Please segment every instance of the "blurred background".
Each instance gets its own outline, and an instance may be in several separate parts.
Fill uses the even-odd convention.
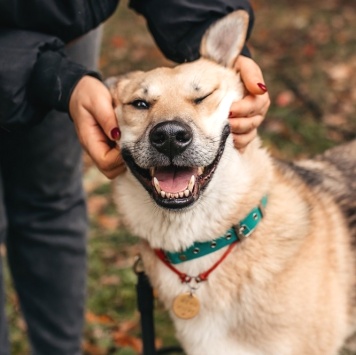
[[[273,1],[251,0],[256,14],[255,26],[249,44],[253,57],[262,69],[272,102],[270,110],[260,131],[265,144],[275,156],[283,159],[302,158],[318,153],[327,148],[356,137],[356,11],[355,0],[277,0]],[[112,198],[111,183],[97,171],[89,159],[85,156],[85,180],[91,224],[89,240],[89,266],[88,297],[83,347],[85,355],[129,355],[138,354],[141,348],[139,321],[135,300],[135,277],[132,267],[137,250],[136,239],[125,231],[116,213]],[[100,68],[104,77],[115,75],[137,69],[145,70],[164,65],[172,66],[172,63],[163,58],[146,29],[144,20],[127,8],[127,1],[123,0],[114,16],[105,24],[100,64]],[[13,355],[28,355],[28,344],[25,336],[26,326],[19,313],[18,301],[7,273],[7,306]],[[157,346],[177,344],[169,317],[158,302],[156,308],[156,322]]]

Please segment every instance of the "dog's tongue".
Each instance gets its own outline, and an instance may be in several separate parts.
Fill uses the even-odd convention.
[[[163,191],[173,193],[177,193],[186,189],[191,178],[191,176],[195,174],[195,169],[191,168],[163,167],[165,168],[157,168],[154,176],[158,179],[160,186]]]

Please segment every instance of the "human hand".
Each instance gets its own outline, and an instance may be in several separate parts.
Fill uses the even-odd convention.
[[[268,110],[270,103],[270,99],[264,81],[262,73],[258,65],[250,58],[240,55],[237,60],[235,65],[235,69],[240,72],[242,81],[246,87],[247,93],[245,97],[241,100],[233,103],[230,109],[229,119],[235,147],[242,152],[249,142],[253,140],[257,134],[257,129],[262,122]]]
[[[93,160],[101,172],[110,179],[113,179],[125,170],[125,166],[119,149],[115,141],[120,138],[120,133],[112,104],[112,98],[110,92],[102,82],[95,78],[90,76],[84,76],[78,83],[74,89],[70,99],[69,107],[69,111],[74,123],[80,143]]]

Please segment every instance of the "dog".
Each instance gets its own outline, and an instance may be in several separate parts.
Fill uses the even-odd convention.
[[[248,15],[241,9],[216,22],[204,35],[201,46],[201,58],[194,62],[181,64],[173,68],[159,68],[146,72],[133,72],[118,78],[110,85],[121,134],[119,145],[128,170],[116,180],[115,198],[120,212],[130,231],[142,239],[142,257],[146,273],[172,317],[178,338],[188,355],[336,355],[344,345],[352,351],[356,324],[356,270],[355,253],[356,231],[356,145],[354,141],[326,152],[312,160],[285,162],[272,158],[257,136],[242,152],[235,149],[228,122],[229,109],[233,101],[243,98],[244,87],[234,65],[244,43],[247,29]]]

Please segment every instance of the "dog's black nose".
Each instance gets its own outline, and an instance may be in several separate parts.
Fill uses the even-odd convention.
[[[193,135],[192,129],[187,124],[177,121],[166,121],[157,124],[151,131],[149,137],[151,144],[160,152],[166,155],[167,157],[172,158],[181,153],[190,145],[192,141]]]

